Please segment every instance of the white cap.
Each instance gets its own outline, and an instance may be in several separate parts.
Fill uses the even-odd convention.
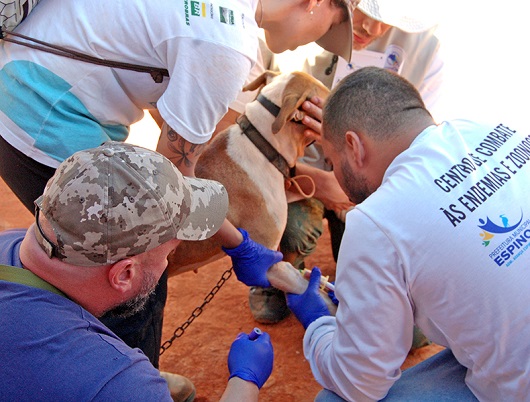
[[[357,7],[358,9],[371,18],[384,23],[398,28],[403,31],[411,33],[416,33],[425,31],[435,26],[438,22],[438,9],[433,3],[423,0],[361,0]]]

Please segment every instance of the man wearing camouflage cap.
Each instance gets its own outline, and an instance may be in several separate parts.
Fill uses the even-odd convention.
[[[203,240],[215,234],[224,221],[228,206],[228,197],[224,186],[214,181],[184,177],[169,160],[156,152],[128,144],[110,142],[90,150],[78,152],[61,164],[36,203],[36,222],[27,230],[11,230],[0,234],[0,265],[0,285],[0,325],[2,332],[0,376],[3,384],[0,390],[0,400],[117,400],[193,400],[195,391],[192,384],[180,388],[181,395],[170,397],[167,384],[143,353],[129,347],[96,318],[104,314],[122,317],[129,316],[142,309],[167,266],[167,256],[183,240]],[[269,336],[264,336],[259,348],[238,339],[232,348],[244,348],[245,352],[232,364],[231,371],[238,379],[232,389],[243,393],[245,388],[259,388],[268,377],[272,368],[272,349]],[[270,361],[266,369],[256,374],[254,361]],[[248,373],[248,366],[254,367],[254,376],[250,379],[236,373]]]

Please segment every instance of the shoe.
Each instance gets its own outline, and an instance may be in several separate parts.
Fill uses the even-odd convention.
[[[195,399],[196,391],[195,387],[191,381],[187,378],[183,376],[176,374],[161,371],[160,373],[161,377],[165,379],[168,385],[173,402],[191,402]]]
[[[280,290],[272,287],[268,288],[254,286],[249,289],[249,306],[254,318],[258,323],[267,324],[272,324],[280,322],[290,314],[290,310],[287,306],[286,299],[284,293]]]

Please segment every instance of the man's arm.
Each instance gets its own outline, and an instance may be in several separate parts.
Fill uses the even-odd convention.
[[[342,242],[349,247],[341,247],[335,285],[335,294],[339,302],[336,317],[322,317],[309,325],[304,337],[304,354],[310,365],[316,380],[322,385],[349,400],[382,399],[400,374],[400,367],[407,355],[411,345],[414,320],[399,254],[385,233],[370,219],[357,208],[348,215],[345,232]]]
[[[162,128],[164,121],[159,112],[158,109],[151,109],[150,108],[149,113],[153,119],[160,129],[162,129]]]
[[[207,145],[207,143],[199,144],[193,144],[180,135],[166,123],[164,122],[162,126],[161,135],[156,150],[171,160],[183,175],[194,177],[195,175],[195,166],[200,155]]]
[[[231,108],[229,108],[227,112],[219,122],[217,125],[213,134],[213,138],[214,137],[220,132],[226,129],[232,125],[236,123],[236,119],[240,116],[239,112]]]
[[[349,199],[340,186],[333,173],[322,170],[303,163],[297,163],[297,175],[306,175],[312,178],[315,185],[315,192],[314,197],[323,202],[326,209],[334,211],[339,218],[343,219],[345,212],[352,208],[354,205]],[[307,115],[303,117],[303,122],[306,126],[305,135],[317,141],[321,139],[321,131],[322,109],[324,102],[322,98],[315,96],[309,101],[305,101],[302,106]],[[312,190],[301,187],[306,194]],[[294,199],[288,195],[289,201],[294,201]]]
[[[251,382],[249,382],[237,377],[234,377],[229,380],[224,392],[219,402],[246,401],[250,402],[253,401],[258,401],[259,394],[259,390],[258,386]]]

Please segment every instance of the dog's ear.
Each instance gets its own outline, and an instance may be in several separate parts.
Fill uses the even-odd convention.
[[[306,73],[300,72],[293,72],[283,91],[282,98],[281,109],[272,126],[272,132],[275,134],[279,132],[288,121],[292,120],[301,121],[305,115],[305,112],[299,109],[303,102],[316,95],[324,99],[329,95],[329,89],[318,80]]]
[[[298,110],[304,101],[310,98],[315,92],[315,90],[312,85],[312,82],[306,79],[302,76],[293,74],[292,78],[288,82],[283,91],[282,98],[281,108],[279,113],[272,125],[272,131],[275,135],[282,129],[286,122],[294,118],[298,121],[302,120],[305,114],[303,111]]]
[[[279,72],[268,70],[267,70],[264,72],[254,80],[248,84],[244,87],[243,86],[243,91],[252,91],[257,89],[270,83],[271,80],[275,77],[281,74]]]

